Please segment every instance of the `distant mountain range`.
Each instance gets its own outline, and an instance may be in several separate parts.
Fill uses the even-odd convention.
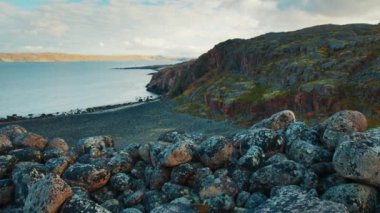
[[[85,55],[77,54],[55,53],[0,53],[0,62],[54,62],[77,61],[132,61],[155,60],[177,60],[177,58],[171,57],[160,56],[142,55]]]
[[[350,25],[323,25],[290,32],[270,33],[246,40],[240,39],[232,39],[218,44],[212,49],[197,59],[165,68],[154,74],[152,80],[147,86],[148,90],[172,97],[180,103],[178,110],[194,114],[214,117],[222,119],[226,118],[239,121],[248,125],[254,121],[284,109],[290,109],[298,113],[300,117],[322,120],[329,115],[343,109],[352,109],[364,112],[370,120],[370,126],[380,126],[380,25],[356,24]]]

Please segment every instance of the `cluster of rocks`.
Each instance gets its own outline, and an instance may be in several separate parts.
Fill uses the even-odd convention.
[[[341,111],[316,126],[310,126],[296,120],[293,111],[282,111],[254,125],[250,128],[228,136],[218,136],[206,137],[200,134],[190,134],[178,131],[164,132],[155,143],[129,144],[122,150],[114,150],[114,141],[111,136],[99,136],[86,138],[78,141],[75,147],[69,148],[63,139],[59,138],[48,140],[41,136],[27,131],[18,125],[8,126],[0,129],[0,209],[5,212],[119,212],[128,213],[153,212],[293,212],[380,212],[380,203],[378,197],[380,185],[380,128],[366,130],[367,122],[364,115],[356,111]]]

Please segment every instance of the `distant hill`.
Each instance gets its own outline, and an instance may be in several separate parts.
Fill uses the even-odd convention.
[[[53,62],[76,61],[129,61],[160,60],[172,60],[177,58],[161,56],[139,55],[86,55],[76,54],[54,53],[0,53],[0,62]]]
[[[350,25],[322,25],[291,32],[270,33],[246,40],[240,39],[228,40],[217,45],[212,49],[195,60],[175,65],[161,70],[153,75],[152,81],[147,85],[148,90],[175,98],[180,104],[178,110],[194,114],[236,120],[246,124],[284,109],[290,109],[298,113],[302,117],[314,119],[322,119],[333,113],[343,109],[350,109],[362,111],[370,118],[370,126],[380,125],[380,25],[352,24]]]

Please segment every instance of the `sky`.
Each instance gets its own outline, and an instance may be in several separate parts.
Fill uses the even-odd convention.
[[[265,33],[295,30],[316,25],[329,24],[365,23],[376,24],[380,23],[380,5],[379,0],[233,0],[0,0],[0,52],[58,52],[88,54],[113,54],[124,55],[131,54],[160,55],[182,57],[196,57],[210,49],[217,43],[234,38],[251,38]]]

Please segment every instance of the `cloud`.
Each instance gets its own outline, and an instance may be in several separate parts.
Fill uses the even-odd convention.
[[[355,1],[351,0],[330,0],[327,5],[325,0],[197,0],[52,0],[30,0],[35,4],[29,8],[16,3],[25,1],[12,1],[8,0],[0,2],[0,40],[4,41],[0,48],[0,52],[5,51],[10,52],[41,51],[102,54],[154,54],[195,57],[211,48],[217,43],[232,38],[250,38],[268,32],[293,30],[314,25],[332,23],[339,24],[363,22],[370,23],[378,23],[380,19],[379,7],[376,0]],[[43,49],[26,47],[43,47]]]

